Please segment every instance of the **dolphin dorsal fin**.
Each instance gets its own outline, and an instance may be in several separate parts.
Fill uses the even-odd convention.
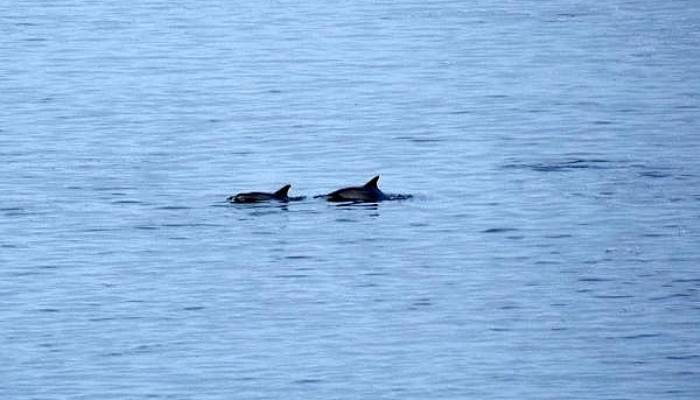
[[[378,175],[369,180],[369,181],[363,186],[367,188],[378,189],[378,186],[377,186],[379,178],[379,175]]]
[[[288,192],[291,187],[291,185],[289,184],[287,184],[275,192],[274,191],[274,196],[281,198],[284,198],[288,196]]]

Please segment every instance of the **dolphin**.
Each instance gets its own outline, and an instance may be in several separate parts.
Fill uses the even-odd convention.
[[[227,200],[232,203],[255,203],[271,201],[285,202],[285,203],[289,201],[288,192],[291,186],[292,185],[288,184],[273,193],[259,192],[253,192],[241,193],[228,197]]]
[[[387,199],[387,196],[379,189],[377,185],[380,176],[376,176],[371,179],[363,186],[343,188],[332,192],[326,195],[318,196],[316,197],[325,197],[327,201],[334,202],[364,202],[375,203]]]

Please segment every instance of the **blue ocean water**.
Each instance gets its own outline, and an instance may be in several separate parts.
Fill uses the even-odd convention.
[[[700,135],[700,3],[693,1],[442,1],[234,2],[220,1],[42,1],[0,2],[0,398],[9,399],[695,399],[700,395]],[[378,174],[384,192],[413,195],[411,200],[339,208],[310,196],[361,183]],[[286,205],[230,205],[224,198],[240,191],[272,191],[287,183],[307,200]]]

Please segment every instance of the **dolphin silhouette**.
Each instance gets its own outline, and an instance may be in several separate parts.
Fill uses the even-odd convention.
[[[228,197],[227,200],[232,203],[255,203],[271,201],[285,202],[289,202],[288,192],[291,186],[292,185],[288,184],[273,193],[259,192],[251,192],[241,193]]]
[[[332,192],[328,194],[316,197],[325,197],[327,201],[334,202],[378,202],[387,199],[387,196],[379,189],[377,185],[380,176],[375,176],[362,186],[343,188]]]

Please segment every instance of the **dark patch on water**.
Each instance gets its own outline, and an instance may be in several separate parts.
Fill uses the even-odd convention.
[[[432,302],[430,298],[419,298],[412,303],[413,306],[420,307],[432,306]]]
[[[700,355],[692,354],[688,354],[690,355],[674,356],[667,356],[666,359],[671,360],[691,360],[695,359],[700,358]]]
[[[389,274],[385,272],[368,272],[363,274],[365,276],[388,276]]]
[[[313,257],[305,255],[289,255],[284,257],[285,259],[294,260],[298,260],[313,259]]]
[[[19,271],[15,272],[10,272],[10,275],[16,277],[33,276],[42,274],[42,272],[38,271]]]
[[[662,335],[658,333],[646,333],[644,334],[637,334],[618,337],[609,337],[609,339],[620,339],[631,340],[644,339],[660,337]]]
[[[138,225],[133,228],[140,230],[158,230],[159,228],[159,227],[151,225]]]
[[[445,141],[443,140],[445,139],[433,138],[425,138],[409,136],[398,136],[393,139],[407,141],[415,143],[437,143]]]
[[[639,176],[653,178],[665,178],[673,176],[670,174],[657,171],[646,171],[648,172],[643,172],[639,174]]]
[[[579,278],[578,281],[581,282],[599,283],[600,282],[607,282],[611,281],[610,279],[593,277],[589,277],[591,278]]]
[[[309,384],[316,384],[324,382],[320,379],[301,379],[293,381],[294,384],[306,385]]]
[[[518,229],[516,228],[489,228],[491,229],[482,230],[481,233],[498,233],[511,232],[518,231]]]
[[[660,301],[672,299],[677,298],[682,298],[691,297],[691,295],[686,293],[674,293],[676,294],[672,294],[663,296],[652,297],[648,299],[651,301]]]
[[[528,169],[540,172],[558,172],[583,169],[608,169],[613,168],[611,161],[603,159],[575,159],[571,160],[546,162],[519,162],[509,163],[502,166],[505,169]]]
[[[542,266],[551,265],[560,265],[561,263],[560,261],[546,260],[539,260],[534,263],[536,265],[544,265]]]
[[[5,212],[21,212],[26,211],[22,208],[18,207],[9,207],[5,208],[0,208],[0,211]]]
[[[97,228],[89,228],[81,229],[80,232],[93,233],[98,232],[102,232],[115,231],[116,229],[105,228],[99,227],[95,227]]]
[[[127,205],[144,204],[143,202],[136,200],[115,200],[117,201],[112,201],[111,204],[118,205]]]
[[[627,295],[595,295],[594,298],[603,299],[623,299],[632,298],[635,296]]]
[[[310,277],[309,276],[308,274],[277,274],[279,275],[274,275],[275,278],[292,279],[298,279]]]
[[[104,191],[115,192],[113,191],[119,192],[124,191],[133,190],[133,188],[127,187],[111,186],[107,186],[109,187],[96,187],[91,190],[98,191]]]
[[[546,238],[549,239],[571,238],[573,236],[570,234],[548,234],[543,236]]]
[[[640,236],[644,237],[653,238],[657,238],[669,236],[668,234],[656,233],[645,233]]]
[[[91,317],[93,318],[88,318],[88,321],[93,322],[105,322],[117,320],[117,318],[113,317]]]
[[[700,284],[700,278],[690,278],[686,279],[675,279],[670,282],[677,283],[696,283]]]
[[[225,226],[221,224],[201,223],[165,223],[167,224],[162,224],[159,226],[164,227],[172,228],[193,227],[218,227]]]
[[[171,210],[175,211],[180,210],[190,210],[191,208],[192,207],[180,206],[159,206],[161,207],[156,207],[156,209],[163,210]]]

